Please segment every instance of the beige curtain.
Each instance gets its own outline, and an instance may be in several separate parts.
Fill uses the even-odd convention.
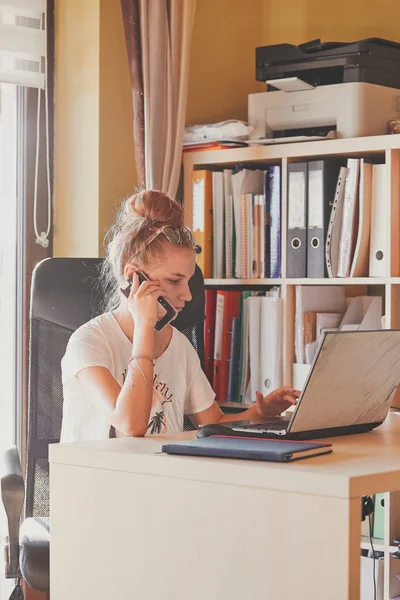
[[[144,111],[144,130],[145,184],[147,189],[158,189],[174,197],[177,191],[179,181],[186,110],[190,51],[196,0],[140,0],[140,24]]]
[[[144,132],[144,112],[143,89],[142,61],[141,54],[140,16],[140,0],[121,0],[121,5],[130,73],[131,79],[134,118],[133,121],[133,131],[135,154],[136,171],[138,179],[138,184],[140,188],[145,188],[145,181]]]

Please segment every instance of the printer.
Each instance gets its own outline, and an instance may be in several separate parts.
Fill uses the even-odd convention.
[[[329,132],[344,138],[378,135],[388,133],[388,121],[400,118],[400,44],[378,38],[371,38],[352,43],[322,43],[319,39],[300,45],[280,44],[256,48],[256,79],[267,84],[267,92],[248,94],[248,123],[252,128],[250,140],[282,140],[305,136],[325,137]]]

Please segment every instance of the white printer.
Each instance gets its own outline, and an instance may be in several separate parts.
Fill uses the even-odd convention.
[[[337,136],[346,138],[384,134],[388,132],[388,120],[400,119],[400,45],[386,40],[372,39],[349,44],[335,43],[322,44],[318,40],[299,46],[285,44],[256,48],[256,79],[266,82],[268,91],[248,95],[248,123],[253,128],[250,138],[254,140],[271,138],[275,140],[304,136],[324,136],[330,131],[335,131]]]

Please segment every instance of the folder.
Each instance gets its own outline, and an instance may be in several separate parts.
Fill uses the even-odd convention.
[[[241,262],[240,269],[242,278],[247,279],[252,278],[253,246],[253,194],[249,193],[241,194],[240,207],[241,211],[240,218],[240,226],[241,248],[240,256]]]
[[[252,402],[256,396],[256,391],[260,391],[265,396],[280,387],[281,377],[280,344],[281,334],[281,301],[280,297],[254,296],[247,299],[248,306],[249,332],[250,383]]]
[[[281,386],[281,298],[277,298],[265,296],[261,298],[260,346],[260,385],[259,390],[265,396]]]
[[[260,390],[260,339],[261,317],[261,296],[251,296],[246,300],[248,308],[246,316],[248,320],[248,339],[250,372],[250,392],[252,401],[255,401],[256,391]]]
[[[224,276],[224,207],[225,202],[224,197],[224,176],[223,172],[212,172],[212,186],[213,208],[213,277],[217,279],[222,279]]]
[[[268,166],[268,188],[266,196],[266,239],[270,241],[269,252],[269,276],[267,273],[265,277],[276,278],[281,278],[281,167],[276,165]],[[268,256],[267,252],[265,259],[267,262]]]
[[[305,286],[297,285],[295,289],[295,347],[296,363],[305,364],[304,331],[304,313],[308,311],[323,312],[337,312],[345,313],[346,309],[346,299],[344,286]]]
[[[216,301],[217,289],[205,289],[205,310],[204,333],[205,368],[206,375],[211,384],[213,383],[214,357],[215,326],[216,312]]]
[[[350,268],[353,258],[355,247],[357,219],[356,218],[358,207],[359,166],[360,164],[360,159],[347,159],[347,165],[348,171],[345,184],[341,229],[339,247],[338,268],[337,277],[349,277],[350,273]]]
[[[348,171],[347,167],[341,167],[338,176],[332,208],[331,209],[325,248],[326,264],[328,277],[333,278],[337,277],[340,238],[343,208],[343,204],[345,187],[345,183]]]
[[[325,247],[332,205],[340,166],[338,162],[333,160],[319,160],[308,162],[308,197],[307,220],[307,277],[312,278],[322,278],[328,276],[325,257]]]
[[[234,217],[233,202],[232,175],[233,171],[229,169],[225,169],[223,173],[224,177],[224,190],[225,212],[224,211],[225,219],[225,274],[226,278],[232,278],[234,275],[234,264],[235,242]]]
[[[212,189],[212,172],[205,170],[195,170],[192,175],[193,203],[193,212],[192,231],[194,239],[201,249],[201,253],[197,257],[197,261],[202,271],[205,278],[211,278],[213,270],[213,216],[212,212],[213,208]]]
[[[288,167],[288,220],[287,243],[287,268],[286,276],[289,278],[304,278],[307,274],[307,233],[306,229],[307,219],[307,163],[291,163]]]
[[[344,312],[316,312],[316,337],[317,345],[321,342],[324,331],[333,331],[338,330],[342,321],[344,316]]]
[[[317,333],[317,313],[314,311],[306,311],[303,318],[304,322],[304,337],[305,359],[305,363],[310,364],[316,349]]]
[[[240,318],[238,317],[232,320],[232,326],[231,345],[229,361],[228,391],[227,400],[230,402],[237,402],[239,398],[238,388],[239,376],[240,345]]]
[[[382,328],[381,322],[382,314],[382,298],[379,296],[361,296],[350,299],[351,301],[340,324],[340,330],[373,330]]]
[[[372,164],[368,163],[361,159],[360,164],[359,201],[359,210],[358,229],[356,245],[353,259],[350,271],[350,277],[359,277],[368,276],[369,272],[370,237],[371,223],[372,186]]]
[[[221,290],[217,290],[216,299],[215,324],[214,347],[213,374],[213,382],[212,386],[216,395],[216,399],[219,400],[221,396],[221,377],[222,355],[223,336],[225,296]]]
[[[374,499],[374,512],[373,529],[372,536],[377,539],[384,539],[384,512],[385,508],[384,497],[384,493],[376,493]]]
[[[239,302],[240,322],[240,338],[239,361],[239,380],[238,385],[239,401],[244,403],[250,400],[249,371],[249,359],[248,328],[249,324],[248,313],[248,305],[247,301],[254,293],[248,290],[244,290],[241,294]]]
[[[389,216],[391,213],[391,197],[387,172],[388,166],[384,164],[380,165],[373,165],[372,178],[372,204],[371,227],[370,253],[369,262],[369,273],[371,277],[390,277],[390,239]]]
[[[259,278],[264,277],[264,229],[265,199],[263,194],[255,194],[253,197],[253,270],[252,274],[253,278]]]
[[[214,357],[214,390],[218,401],[226,401],[228,392],[229,364],[232,329],[232,321],[239,316],[239,299],[242,292],[227,290],[217,290],[217,314],[218,324],[216,323],[216,341],[215,339],[216,351]]]
[[[270,181],[269,172],[267,169],[264,173],[264,194],[263,209],[263,219],[261,236],[263,237],[261,244],[261,250],[263,253],[263,269],[260,277],[270,278],[271,268],[271,253],[270,220]],[[279,213],[280,211],[280,201],[279,203]],[[280,184],[279,189],[280,191]]]

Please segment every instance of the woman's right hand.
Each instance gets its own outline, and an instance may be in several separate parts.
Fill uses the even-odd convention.
[[[153,329],[158,319],[158,297],[162,295],[162,290],[159,282],[146,280],[139,285],[139,278],[136,272],[132,275],[132,285],[128,300],[128,309],[135,323],[135,327],[146,326],[151,326]]]

